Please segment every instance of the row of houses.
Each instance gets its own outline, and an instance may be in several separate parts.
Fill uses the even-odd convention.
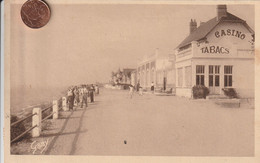
[[[192,97],[192,87],[195,85],[203,85],[209,88],[210,94],[219,95],[223,94],[222,88],[235,88],[238,93],[241,97],[254,97],[254,32],[244,20],[228,12],[226,5],[218,5],[216,17],[202,23],[198,26],[196,20],[191,20],[189,24],[190,33],[175,49],[174,53],[167,56],[162,56],[158,49],[151,55],[145,57],[131,73],[131,84],[135,86],[138,82],[144,89],[150,89],[152,84],[156,87],[154,88],[165,90],[169,88],[173,89],[177,96]]]

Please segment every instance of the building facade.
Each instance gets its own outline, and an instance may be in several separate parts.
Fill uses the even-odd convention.
[[[168,88],[175,88],[175,68],[174,63],[169,61],[169,57],[161,56],[158,53],[158,49],[155,54],[149,56],[145,56],[145,58],[139,63],[137,68],[136,71],[136,83],[140,82],[141,87],[145,88],[145,89],[149,90],[153,82],[155,89],[160,89],[164,90]]]
[[[176,95],[188,97],[192,97],[192,87],[196,85],[203,85],[209,88],[210,94],[214,94],[218,95],[223,94],[222,88],[235,88],[240,97],[254,97],[254,31],[249,27],[245,21],[227,12],[226,5],[217,5],[217,16],[207,22],[203,23],[198,27],[196,20],[191,20],[190,25],[190,35],[184,39],[176,49],[175,54],[176,60],[175,64],[176,80]]]

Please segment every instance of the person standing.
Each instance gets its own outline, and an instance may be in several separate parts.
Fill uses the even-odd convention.
[[[140,86],[139,80],[136,86],[136,91],[139,92]]]
[[[75,87],[73,93],[74,93],[76,106],[78,106],[80,101],[79,98],[79,91],[77,87]]]
[[[94,89],[95,91],[93,84],[92,84],[90,88],[90,102],[93,103],[94,101]]]
[[[68,99],[69,111],[73,110],[74,100],[73,96],[73,92],[72,88],[70,88],[67,93],[68,98],[67,96]]]
[[[83,87],[79,88],[79,102],[80,100],[79,104],[80,102],[80,108],[84,107],[83,106]]]
[[[154,83],[152,81],[151,86],[151,90],[153,94],[154,92]]]
[[[95,85],[95,93],[98,94],[99,94],[99,89],[98,85]]]
[[[83,106],[83,104],[85,104],[85,108],[88,107],[88,91],[86,87],[83,87],[82,89],[83,97],[81,105],[82,108]]]

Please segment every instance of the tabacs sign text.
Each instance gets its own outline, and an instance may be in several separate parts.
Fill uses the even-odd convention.
[[[230,53],[229,49],[225,47],[212,45],[213,46],[209,46],[203,47],[200,49],[202,54],[206,53],[213,54],[228,54]]]

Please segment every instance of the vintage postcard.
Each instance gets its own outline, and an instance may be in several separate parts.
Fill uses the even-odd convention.
[[[4,61],[4,145],[5,163],[25,162],[44,162],[53,163],[58,161],[67,162],[211,162],[231,162],[256,163],[260,161],[259,144],[259,73],[260,69],[259,50],[259,2],[253,1],[183,1],[118,1],[50,0],[5,0],[4,5],[4,52],[1,57]]]

